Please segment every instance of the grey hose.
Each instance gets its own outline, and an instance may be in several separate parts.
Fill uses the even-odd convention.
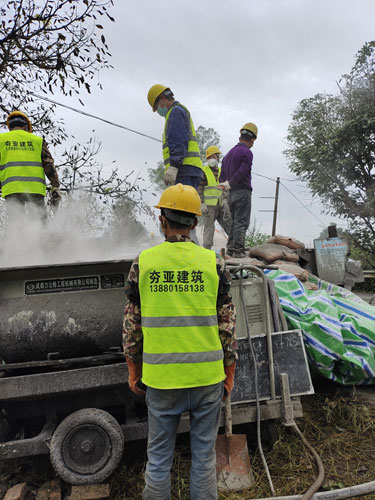
[[[279,311],[277,307],[277,305],[278,297],[274,288],[273,282],[270,280],[268,280],[268,289],[271,307],[272,316],[273,320],[274,331],[277,332],[281,331],[281,327],[279,323]]]
[[[303,495],[300,500],[310,500],[313,496],[318,490],[324,482],[324,470],[322,462],[319,456],[315,450],[310,444],[304,436],[300,430],[295,422],[292,425],[293,430],[295,431],[302,441],[306,447],[314,457],[318,467],[318,477],[305,493]]]
[[[370,482],[361,484],[340,489],[322,492],[315,493],[311,498],[311,500],[338,500],[356,497],[366,495],[375,492],[375,480]],[[251,499],[254,500],[301,500],[303,496],[299,495],[293,495],[289,496],[270,497],[258,499]]]
[[[240,268],[240,295],[245,318],[245,320],[250,348],[251,354],[253,360],[254,368],[254,382],[256,395],[256,399],[257,431],[257,438],[258,446],[264,468],[265,469],[268,481],[271,491],[272,495],[275,495],[275,491],[270,473],[265,456],[263,451],[261,439],[260,418],[260,407],[258,387],[258,382],[257,363],[255,355],[253,348],[247,314],[246,313],[246,307],[244,298],[243,293],[243,282],[242,271]]]
[[[260,407],[258,389],[258,381],[256,365],[256,359],[251,340],[250,331],[247,315],[245,313],[245,320],[250,347],[254,365],[254,378],[256,395],[257,415],[257,431],[258,445],[263,464],[266,472],[272,495],[276,495],[268,467],[262,448],[260,432]],[[324,470],[322,462],[318,454],[303,435],[295,422],[294,422],[291,427],[301,439],[305,445],[314,457],[318,467],[318,477],[306,492],[301,496],[297,496],[295,497],[301,500],[310,500],[324,482]],[[241,266],[239,266],[240,272],[240,294],[243,310],[246,311],[245,302],[243,294],[243,280]],[[271,296],[271,303],[275,303],[275,295],[272,296],[271,287],[269,284],[267,288]],[[266,298],[268,300],[267,295]]]

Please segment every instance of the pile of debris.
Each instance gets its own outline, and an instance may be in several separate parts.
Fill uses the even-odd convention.
[[[59,479],[54,479],[45,483],[37,490],[31,489],[26,482],[20,483],[13,486],[8,489],[5,483],[0,483],[0,497],[4,500],[29,500],[33,499],[38,500],[62,500],[63,497],[66,500],[100,500],[109,499],[110,495],[110,484],[96,484],[80,486],[71,486],[67,485],[67,496],[63,495],[61,484]]]
[[[310,262],[300,255],[301,252],[305,252],[305,244],[298,240],[287,236],[277,235],[272,237],[263,244],[249,248],[249,257],[241,260],[244,264],[248,264],[256,266],[262,269],[266,268],[271,269],[279,269],[295,276],[309,289],[316,290],[316,285],[308,282],[309,273],[313,271],[308,265]]]
[[[322,279],[327,279],[319,275],[316,262],[314,249],[305,248],[304,243],[291,237],[279,235],[275,235],[268,240],[263,244],[249,248],[249,256],[245,259],[229,259],[227,263],[237,265],[240,263],[256,266],[260,268],[277,269],[292,274],[303,283],[306,289],[313,290],[317,290],[316,279],[309,281],[309,275],[313,275]],[[344,265],[342,282],[332,281],[332,283],[339,284],[350,290],[355,283],[363,281],[363,274],[360,262],[346,257]]]
[[[262,266],[271,264],[284,271],[295,275],[301,281],[307,281],[309,273],[309,271],[305,270],[299,263],[300,258],[297,252],[298,249],[304,249],[305,245],[301,242],[293,238],[277,235],[271,238],[264,244],[250,248],[249,254],[251,258],[256,258],[257,262]]]

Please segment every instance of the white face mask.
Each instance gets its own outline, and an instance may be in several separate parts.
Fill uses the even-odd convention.
[[[210,167],[214,167],[218,165],[218,160],[213,158],[212,158],[207,161],[209,162],[207,162]]]

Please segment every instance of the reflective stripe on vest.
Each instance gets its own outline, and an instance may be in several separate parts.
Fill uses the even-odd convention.
[[[168,144],[167,129],[167,125],[171,111],[173,110],[175,105],[177,105],[183,108],[187,114],[188,119],[189,123],[189,132],[187,153],[182,162],[183,165],[189,165],[197,167],[202,169],[203,165],[201,159],[199,147],[196,136],[194,127],[193,122],[191,118],[190,113],[186,107],[175,101],[175,104],[169,109],[165,119],[165,125],[163,135],[163,157],[165,170],[167,170],[170,165],[170,154]]]
[[[149,364],[155,364],[198,363],[216,361],[223,359],[223,354],[222,349],[217,351],[205,352],[176,353],[161,354],[157,354],[143,353],[143,361]]]
[[[6,133],[0,134],[0,180],[2,191],[2,198],[14,193],[26,193],[39,194],[45,196],[46,192],[46,186],[45,175],[41,159],[41,155],[43,139],[31,133],[21,130],[14,130]]]
[[[139,257],[139,287],[141,302],[141,318],[143,337],[143,359],[142,380],[146,385],[161,389],[184,388],[210,385],[224,380],[223,351],[219,335],[216,305],[219,279],[217,274],[215,253],[198,246],[191,242],[165,242],[142,252]]]
[[[219,200],[221,204],[221,202],[223,191],[218,185],[220,176],[221,168],[218,169],[217,179],[211,170],[210,166],[206,165],[207,166],[203,166],[203,170],[206,176],[207,181],[207,185],[204,189],[204,203],[208,206],[216,206]]]

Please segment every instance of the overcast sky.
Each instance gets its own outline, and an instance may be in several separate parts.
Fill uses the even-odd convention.
[[[155,83],[165,84],[173,90],[176,98],[190,110],[195,126],[213,127],[221,136],[220,146],[224,154],[237,143],[240,127],[249,120],[257,124],[260,133],[254,147],[254,172],[275,179],[278,175],[290,191],[299,199],[301,204],[281,186],[277,233],[291,236],[310,244],[322,230],[319,219],[326,225],[335,218],[323,215],[319,204],[300,183],[294,181],[282,152],[286,146],[285,140],[292,113],[300,100],[322,92],[336,93],[336,81],[353,66],[355,54],[365,42],[374,39],[375,0],[194,0],[186,1],[174,0],[144,1],[117,0],[111,13],[117,22],[104,24],[104,33],[111,53],[113,69],[100,72],[99,78],[104,88],[84,97],[85,107],[81,109],[161,139],[164,119],[152,111],[147,101],[147,90]],[[147,179],[147,167],[155,166],[162,157],[161,145],[156,142],[57,107],[57,114],[64,117],[68,128],[80,142],[86,142],[93,128],[102,143],[101,159],[109,170],[112,161],[116,160],[121,172],[140,171]],[[252,220],[262,232],[271,233],[273,214],[259,210],[273,210],[273,199],[261,198],[275,195],[275,182],[254,175]],[[78,100],[65,98],[64,104],[80,107]],[[301,203],[308,206],[315,217],[302,207]]]

